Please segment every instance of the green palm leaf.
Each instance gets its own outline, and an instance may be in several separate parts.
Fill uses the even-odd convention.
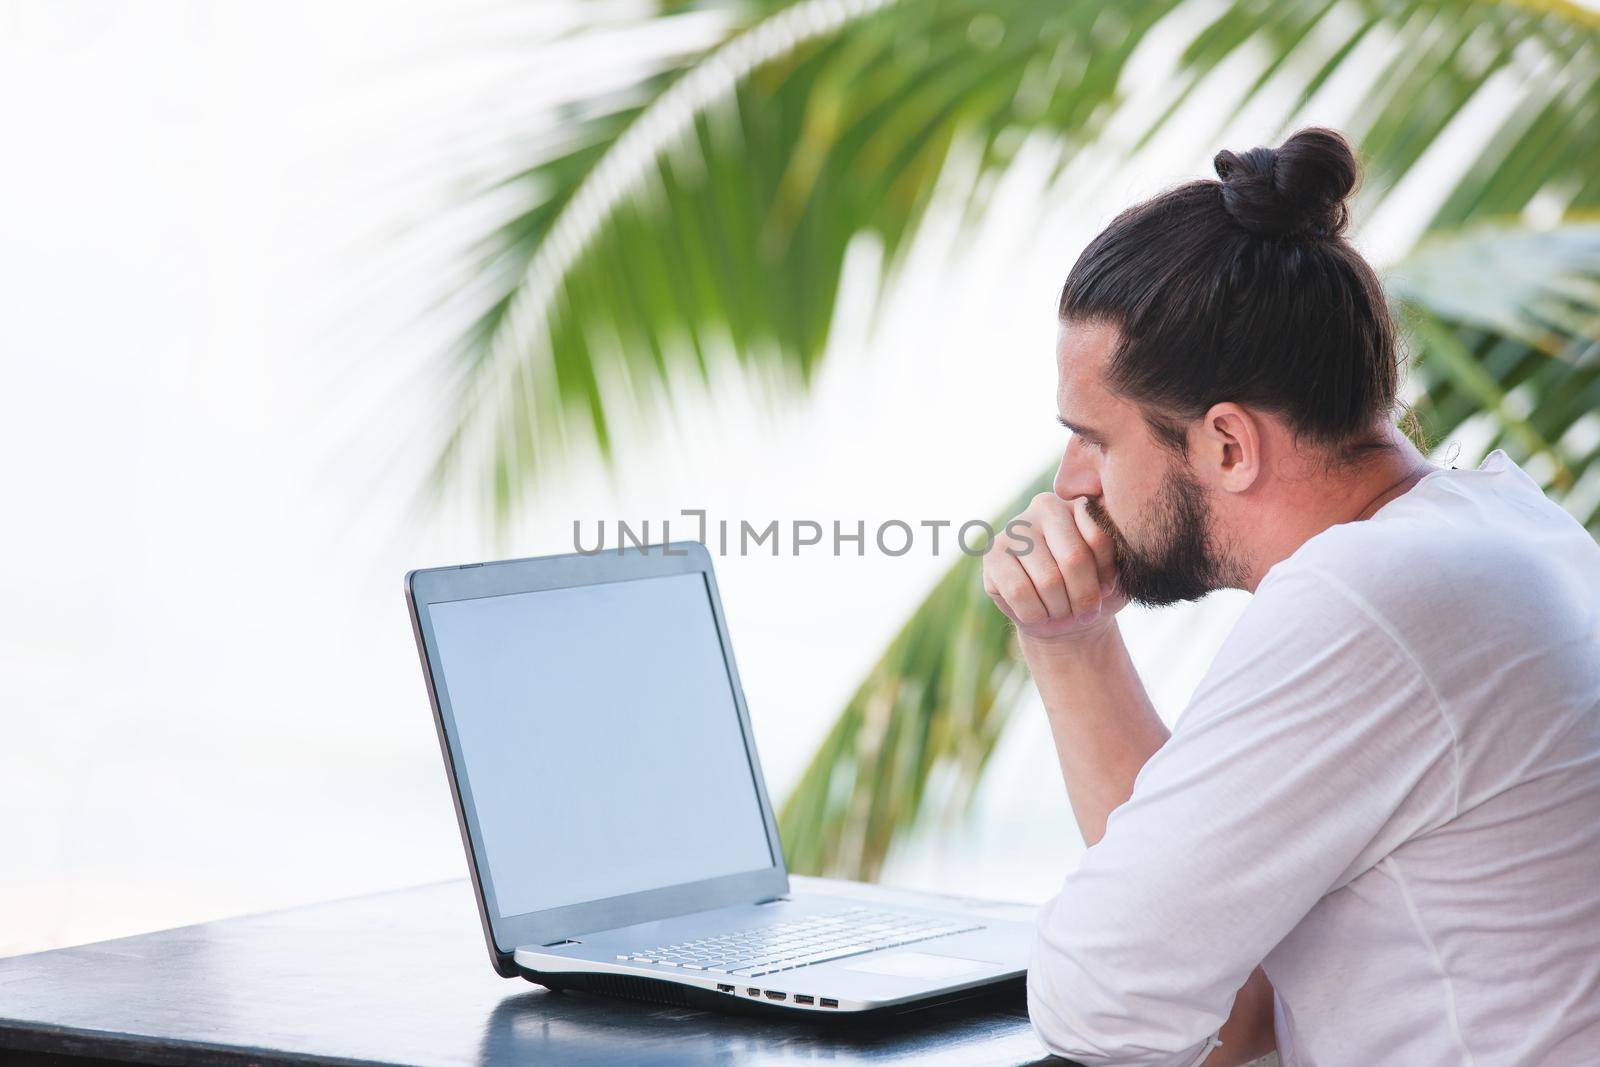
[[[1008,621],[994,608],[980,581],[981,557],[963,555],[946,573],[905,624],[843,710],[780,812],[780,831],[790,868],[803,872],[843,871],[864,879],[875,877],[894,837],[923,815],[927,784],[935,767],[955,770],[956,804],[966,805],[1026,677]],[[995,527],[1021,511],[1033,496],[1049,488],[1054,468],[1017,498]]]
[[[1005,164],[1008,129],[1086,130],[1114,93],[1116,76],[1136,37],[1109,48],[1093,45],[1094,6],[962,1],[895,5],[807,1],[785,7],[729,37],[695,64],[664,76],[660,93],[650,105],[592,122],[578,150],[531,165],[519,179],[556,191],[510,223],[484,254],[502,288],[459,349],[458,418],[436,470],[442,480],[465,466],[478,472],[496,515],[509,514],[539,472],[587,447],[609,454],[613,422],[638,415],[626,394],[661,387],[678,372],[703,377],[724,357],[798,387],[808,382],[825,346],[846,245],[863,232],[881,241],[889,270],[922,214],[957,137],[966,137],[989,169]],[[1071,93],[1054,91],[1069,69],[1076,77]]]
[[[881,242],[885,274],[892,274],[956,145],[971,146],[981,175],[1003,169],[1026,136],[1042,132],[1060,140],[1064,161],[1101,134],[1128,89],[1129,61],[1154,26],[1194,18],[1177,0],[1142,0],[1110,6],[1092,0],[801,0],[795,3],[727,3],[728,30],[709,48],[643,78],[630,91],[577,107],[560,150],[540,152],[507,181],[529,198],[478,251],[485,312],[456,348],[448,389],[453,420],[435,470],[435,484],[466,481],[500,519],[512,514],[541,474],[594,450],[609,458],[617,422],[647,417],[640,400],[736,365],[787,387],[804,388],[825,352],[845,249],[862,234]],[[1505,154],[1486,154],[1435,213],[1441,226],[1491,208],[1514,213],[1540,195],[1580,209],[1600,195],[1593,18],[1577,8],[1457,2],[1377,3],[1354,0],[1240,0],[1206,23],[1183,55],[1167,111],[1147,125],[1153,134],[1223,63],[1242,62],[1255,73],[1245,101],[1278,101],[1282,123],[1320,90],[1356,77],[1362,104],[1350,125],[1369,158],[1368,198],[1380,197],[1411,171],[1478,89],[1497,77],[1516,80],[1521,102],[1496,130]]]
[[[1416,381],[1423,389],[1415,407],[1429,439],[1442,440],[1473,419],[1484,424],[1485,450],[1502,447],[1524,466],[1593,533],[1600,537],[1600,223],[1584,217],[1547,230],[1489,223],[1433,234],[1389,273],[1388,287],[1417,343]]]

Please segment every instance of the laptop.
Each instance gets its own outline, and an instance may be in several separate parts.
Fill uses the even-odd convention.
[[[895,1013],[975,996],[1021,992],[1032,938],[1031,923],[985,916],[982,903],[840,883],[843,893],[792,891],[709,556],[697,541],[636,548],[417,570],[406,575],[407,598],[491,960],[497,973],[558,989],[581,990],[671,1005],[816,1017]]]

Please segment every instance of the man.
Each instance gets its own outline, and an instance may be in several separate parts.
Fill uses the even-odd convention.
[[[1217,156],[1218,181],[1194,181],[1122,213],[1083,253],[1062,289],[1058,354],[1060,419],[1071,431],[1055,484],[984,557],[985,589],[1012,621],[1047,710],[1070,801],[1089,851],[1041,916],[1028,982],[1031,1019],[1046,1047],[1087,1064],[1238,1065],[1277,1049],[1285,1066],[1600,1064],[1600,546],[1500,451],[1475,470],[1435,469],[1393,425],[1397,378],[1394,332],[1376,276],[1342,236],[1358,166],[1338,133],[1306,129],[1278,148]],[[1255,595],[1169,737],[1132,667],[1114,616],[1130,600],[1158,606],[1221,588],[1246,588]]]

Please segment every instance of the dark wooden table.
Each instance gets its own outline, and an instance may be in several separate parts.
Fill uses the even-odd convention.
[[[158,1064],[604,1064],[757,1064],[826,1061],[830,1063],[1019,1064],[1045,1060],[1020,997],[927,1011],[880,1023],[768,1020],[638,1004],[577,993],[554,993],[524,981],[500,979],[490,969],[469,887],[463,880],[0,960],[0,1064],[81,1066],[109,1060]],[[829,882],[796,878],[795,886],[828,891]],[[1032,908],[1008,906],[995,914],[1031,915]]]

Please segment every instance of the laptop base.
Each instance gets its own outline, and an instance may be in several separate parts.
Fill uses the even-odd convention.
[[[637,976],[593,973],[549,974],[518,968],[524,979],[556,992],[578,992],[672,1007],[691,1008],[758,1017],[825,1021],[824,1025],[877,1020],[913,1015],[934,1008],[956,1005],[972,1006],[985,1005],[1026,1011],[1026,975],[1018,976],[916,1000],[909,1003],[852,1011],[808,1010],[748,993],[748,986],[735,986],[733,991],[715,991],[668,981]]]

